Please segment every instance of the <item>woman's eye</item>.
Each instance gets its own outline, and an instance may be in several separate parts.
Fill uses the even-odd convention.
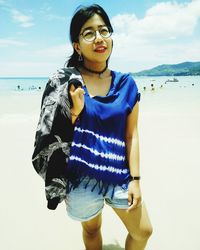
[[[89,38],[89,37],[93,37],[94,33],[93,31],[88,31],[84,33],[84,37]]]
[[[109,33],[109,30],[106,28],[102,28],[100,32],[101,34],[105,35]]]

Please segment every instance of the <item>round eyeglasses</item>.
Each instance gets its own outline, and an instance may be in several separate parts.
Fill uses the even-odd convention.
[[[96,39],[96,35],[97,31],[98,31],[102,38],[109,38],[112,34],[112,32],[110,28],[106,26],[105,26],[101,27],[101,28],[97,30],[87,29],[80,34],[80,36],[82,36],[85,41],[92,42]]]

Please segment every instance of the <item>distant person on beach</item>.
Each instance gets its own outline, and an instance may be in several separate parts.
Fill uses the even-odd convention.
[[[70,28],[70,37],[73,48],[73,53],[67,63],[66,72],[74,71],[70,78],[78,76],[83,85],[79,87],[72,84],[68,92],[72,102],[70,111],[73,128],[73,137],[68,160],[64,159],[66,166],[66,207],[68,215],[73,219],[81,222],[83,233],[83,239],[86,250],[102,250],[102,237],[101,233],[102,217],[102,211],[105,203],[111,207],[123,223],[128,231],[125,246],[125,250],[143,250],[152,232],[152,227],[145,204],[142,198],[140,182],[139,142],[138,131],[138,119],[140,94],[134,80],[130,74],[114,71],[109,68],[109,60],[113,47],[112,35],[113,31],[109,18],[103,8],[96,4],[86,7],[79,7],[72,18]],[[56,81],[50,81],[45,93],[51,93],[51,98],[45,100],[48,110],[51,110],[52,99],[55,93],[53,92],[58,80],[63,83],[68,76],[64,74],[65,70],[61,70],[57,75]],[[58,147],[63,141],[56,135],[58,140],[51,149]],[[62,118],[60,118],[52,130],[61,123]],[[62,132],[66,131],[67,127],[59,127]],[[41,153],[45,160],[46,150]],[[119,228],[112,228],[112,230],[119,230]],[[57,169],[61,163],[57,163]]]
[[[151,84],[151,90],[154,91],[155,90],[154,85],[155,84]]]

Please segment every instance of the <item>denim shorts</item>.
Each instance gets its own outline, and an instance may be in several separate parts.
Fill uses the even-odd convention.
[[[128,187],[124,188],[125,187],[116,186],[114,190],[114,194],[112,198],[113,187],[112,184],[109,188],[105,196],[102,194],[98,194],[100,189],[98,184],[93,191],[91,191],[97,181],[95,179],[91,179],[86,189],[85,187],[88,182],[88,178],[85,178],[80,184],[80,185],[69,193],[66,201],[67,209],[68,216],[75,220],[82,221],[87,221],[95,217],[101,213],[105,203],[113,208],[126,209],[129,207],[128,202]]]

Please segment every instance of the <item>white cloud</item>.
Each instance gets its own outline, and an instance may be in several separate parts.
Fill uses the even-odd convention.
[[[57,68],[62,68],[70,55],[71,55],[72,51],[72,46],[68,43],[66,44],[62,44],[44,49],[38,50],[31,50],[31,53],[29,50],[23,51],[23,56],[22,54],[19,58],[17,57],[13,58],[12,61],[4,61],[2,64],[0,61],[1,75],[2,76],[48,76],[55,72]]]
[[[27,45],[27,43],[19,41],[14,39],[8,39],[10,38],[6,39],[0,39],[0,47],[16,46],[23,46]]]
[[[47,5],[48,4],[44,4],[41,8],[39,12],[46,20],[51,21],[53,20],[66,21],[66,17],[59,15],[55,15],[57,14],[52,13],[52,7]]]
[[[26,15],[12,6],[12,4],[11,4],[7,1],[0,0],[0,5],[2,5],[2,9],[10,13],[11,14],[11,18],[22,27],[26,28],[30,27],[34,25],[33,19],[30,15]]]
[[[55,46],[54,46],[47,48],[35,51],[34,50],[34,54],[38,59],[38,57],[47,59],[48,60],[56,59],[59,60],[61,58],[66,58],[66,56],[70,56],[73,51],[72,47],[70,43],[65,43],[67,44],[62,44]]]
[[[45,16],[47,20],[51,21],[54,20],[66,21],[66,18],[65,17],[53,14],[46,14]]]
[[[112,64],[124,68],[128,59],[131,64],[128,70],[135,71],[145,69],[145,67],[156,65],[162,63],[176,63],[177,61],[192,60],[199,60],[197,55],[200,55],[200,42],[198,41],[194,42],[193,32],[198,23],[198,20],[200,16],[200,0],[194,0],[189,3],[178,4],[177,2],[164,2],[158,3],[148,10],[143,18],[139,19],[133,14],[120,14],[112,18],[111,21],[114,27],[115,32],[113,36],[114,44],[113,57]],[[187,43],[182,42],[183,38],[188,38]]]
[[[136,35],[141,38],[156,38],[156,39],[180,36],[191,35],[197,23],[200,16],[200,1],[196,0],[186,4],[179,4],[175,2],[159,3],[154,6],[147,11],[145,16],[143,19],[139,19],[133,14],[120,14],[114,17],[112,20],[113,25],[117,33],[124,33],[128,35]]]
[[[61,68],[64,65],[57,63],[59,62],[41,62],[39,61],[35,62],[25,61],[15,62],[11,61],[13,62],[8,62],[0,63],[1,72],[1,76],[8,76],[12,77],[16,76],[20,77],[21,76],[48,76],[52,75],[52,73],[56,72],[56,69],[59,68],[59,64]]]
[[[34,25],[33,20],[33,18],[31,16],[25,15],[21,12],[15,9],[12,9],[11,11],[12,17],[15,22],[19,23],[21,27],[27,28],[32,26]]]

